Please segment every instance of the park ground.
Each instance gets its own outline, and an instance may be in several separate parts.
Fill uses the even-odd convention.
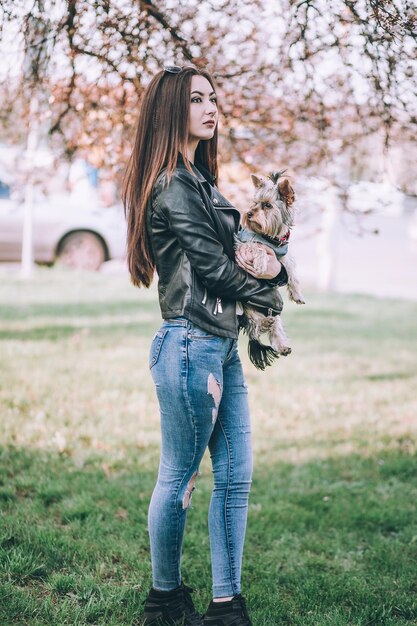
[[[156,476],[159,453],[158,411],[147,363],[151,337],[161,323],[155,290],[134,290],[124,274],[79,274],[43,267],[30,282],[20,281],[15,273],[2,273],[0,286],[0,625],[61,626],[126,626],[137,623],[151,580],[147,526],[147,507]],[[309,291],[305,308],[285,302],[285,323],[293,343],[293,354],[262,373],[253,369],[246,356],[245,338],[241,339],[241,351],[250,391],[255,463],[243,567],[243,591],[251,608],[254,626],[409,626],[417,623],[417,432],[417,303],[358,295],[322,295]],[[183,577],[194,589],[195,604],[203,611],[210,599],[210,570],[207,513],[212,483],[209,455],[205,456],[188,518],[183,561]]]

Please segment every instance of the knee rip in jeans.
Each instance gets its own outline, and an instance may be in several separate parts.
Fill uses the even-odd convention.
[[[208,389],[207,393],[213,397],[214,402],[214,406],[212,410],[212,424],[216,421],[218,410],[221,398],[221,387],[219,383],[211,372],[208,377],[207,388]]]
[[[191,504],[192,494],[195,488],[195,482],[196,478],[199,474],[198,470],[194,472],[187,486],[183,499],[182,504],[183,510],[188,508]]]

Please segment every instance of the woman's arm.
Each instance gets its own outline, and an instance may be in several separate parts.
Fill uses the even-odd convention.
[[[163,188],[161,183],[156,186],[154,200],[154,210],[162,212],[170,228],[187,256],[191,265],[207,288],[218,296],[244,301],[248,301],[265,306],[265,294],[272,307],[281,311],[282,301],[277,290],[272,289],[276,280],[272,282],[255,278],[236,265],[225,253],[211,215],[203,202],[196,179],[190,174],[177,170],[168,185]]]

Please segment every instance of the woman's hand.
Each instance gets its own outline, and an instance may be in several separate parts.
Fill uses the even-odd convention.
[[[267,269],[262,273],[256,272],[253,263],[254,259],[252,253],[249,257],[245,252],[245,246],[243,246],[236,251],[236,260],[238,265],[243,269],[256,278],[265,279],[271,279],[276,277],[281,272],[281,264],[278,260],[273,250],[267,246],[262,246],[267,256]]]

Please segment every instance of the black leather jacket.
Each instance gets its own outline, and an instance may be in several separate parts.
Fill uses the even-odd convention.
[[[271,314],[276,315],[282,310],[283,302],[276,286],[288,282],[285,268],[273,281],[254,278],[234,263],[234,234],[238,231],[240,218],[238,210],[219,192],[210,174],[201,166],[192,166],[195,177],[186,168],[180,155],[177,166],[169,185],[164,178],[165,169],[160,172],[154,186],[152,197],[147,208],[147,234],[159,278],[158,289],[161,312],[164,319],[183,316],[207,331],[220,336],[238,338],[238,322],[236,314],[236,301],[248,302],[263,308]]]

